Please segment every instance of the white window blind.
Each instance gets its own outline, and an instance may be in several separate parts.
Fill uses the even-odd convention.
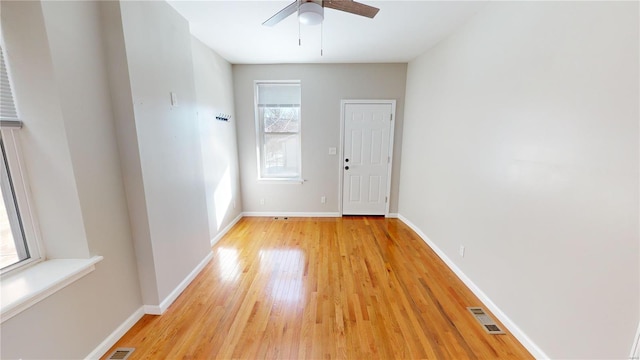
[[[20,126],[20,125],[12,91],[11,84],[8,74],[5,58],[4,49],[0,46],[0,121],[2,121],[2,126]]]
[[[258,152],[258,163],[259,175],[261,179],[301,180],[301,90],[299,81],[293,82],[279,82],[275,83],[261,82],[256,83],[256,121]]]

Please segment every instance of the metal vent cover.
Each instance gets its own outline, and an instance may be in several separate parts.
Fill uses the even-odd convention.
[[[482,327],[488,334],[495,335],[506,334],[481,307],[466,307],[476,319],[482,326]]]
[[[135,349],[136,348],[118,348],[106,359],[109,360],[126,360],[131,354]]]

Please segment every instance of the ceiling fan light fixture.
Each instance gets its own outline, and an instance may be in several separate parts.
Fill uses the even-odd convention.
[[[324,17],[324,8],[320,5],[314,2],[305,2],[299,6],[298,13],[298,19],[301,24],[310,25],[315,25],[319,24],[323,21]]]

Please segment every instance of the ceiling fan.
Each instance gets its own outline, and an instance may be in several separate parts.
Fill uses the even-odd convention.
[[[309,25],[316,25],[322,23],[324,16],[324,8],[329,8],[371,18],[375,17],[379,10],[378,8],[367,5],[350,0],[297,0],[292,3],[281,10],[264,22],[262,25],[269,26],[274,26],[292,14],[298,12],[299,23]]]

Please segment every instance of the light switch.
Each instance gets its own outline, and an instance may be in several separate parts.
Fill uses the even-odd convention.
[[[330,147],[329,150],[329,155],[336,155],[336,151],[337,151],[336,147]]]

